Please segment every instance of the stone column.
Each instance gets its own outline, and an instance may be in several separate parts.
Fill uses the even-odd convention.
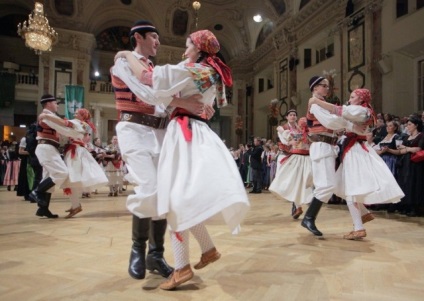
[[[95,137],[102,137],[102,127],[101,112],[101,108],[97,107],[99,106],[95,106],[93,107],[94,113],[94,124],[97,130],[97,132],[95,135]]]

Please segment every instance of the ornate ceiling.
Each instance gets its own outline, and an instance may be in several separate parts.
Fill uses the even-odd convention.
[[[184,47],[186,35],[195,29],[196,13],[192,6],[192,0],[98,0],[94,1],[76,0],[40,0],[44,4],[46,13],[53,27],[90,33],[97,37],[107,30],[114,28],[116,32],[125,27],[130,27],[137,19],[146,19],[151,21],[159,28],[162,44],[171,46]],[[324,2],[319,0],[200,0],[201,7],[198,11],[198,29],[209,29],[216,34],[222,45],[222,51],[225,58],[229,60],[243,56],[247,56],[254,51],[260,38],[259,44],[266,38],[266,34],[272,31],[287,20],[298,14],[300,9],[311,7],[312,2]],[[10,15],[21,15],[25,18],[34,6],[34,1],[22,0],[3,0],[0,9],[0,18]],[[262,14],[263,21],[259,23],[253,22],[253,16],[257,14]]]

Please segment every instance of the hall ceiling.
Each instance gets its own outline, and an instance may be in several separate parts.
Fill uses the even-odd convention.
[[[121,26],[131,27],[136,20],[143,19],[152,21],[159,30],[162,44],[173,46],[184,47],[186,35],[195,30],[195,13],[191,0],[97,0],[93,1],[79,0],[40,0],[44,5],[46,13],[51,25],[55,27],[91,33],[95,36],[110,27]],[[305,3],[310,2],[303,0],[200,0],[201,7],[198,13],[198,29],[208,29],[214,32],[220,41],[223,49],[223,53],[229,59],[250,53],[255,49],[257,38],[264,24],[271,21],[276,25],[282,22],[289,15],[298,8],[301,2]],[[27,14],[33,9],[35,0],[3,0],[0,9],[0,18],[8,13],[22,13]],[[179,36],[173,34],[172,29],[173,15],[176,9],[187,12],[188,16],[187,34]],[[260,23],[254,23],[253,16],[260,13],[264,20]],[[73,7],[72,15],[63,15],[63,11]],[[222,26],[222,30],[216,30],[217,26]],[[285,13],[280,14],[283,9]]]

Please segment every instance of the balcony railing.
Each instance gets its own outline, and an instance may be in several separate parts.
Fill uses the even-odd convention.
[[[90,92],[105,93],[113,93],[113,88],[111,83],[110,82],[102,81],[91,81],[90,84]]]
[[[20,72],[16,72],[18,73],[15,73],[16,77],[16,83],[17,85],[21,84],[30,85],[38,85],[38,76],[34,74]]]

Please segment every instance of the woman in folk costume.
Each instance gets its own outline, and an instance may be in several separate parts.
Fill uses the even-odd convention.
[[[18,183],[20,166],[21,162],[19,158],[19,145],[16,140],[16,136],[11,136],[12,142],[8,145],[6,153],[7,160],[6,161],[6,170],[3,182],[3,186],[7,186],[7,190],[10,191],[12,186],[14,186],[14,190],[16,191],[18,187]]]
[[[310,100],[311,107],[311,111],[315,116],[320,115],[320,119],[325,121],[324,126],[336,130],[346,128],[347,122],[351,122],[363,129],[363,133],[347,132],[342,148],[341,163],[336,174],[338,182],[336,194],[345,199],[347,203],[354,225],[354,230],[344,236],[345,239],[354,240],[366,237],[366,231],[363,225],[363,219],[361,215],[363,204],[396,203],[400,201],[404,194],[397,183],[393,175],[385,163],[377,153],[371,148],[366,146],[365,141],[366,141],[365,132],[367,126],[372,125],[375,118],[375,114],[370,104],[371,100],[371,95],[368,89],[356,89],[351,93],[349,101],[349,106],[337,106],[323,101],[315,97]]]
[[[282,165],[278,170],[275,178],[270,187],[270,191],[277,196],[293,203],[292,217],[297,220],[303,212],[301,204],[310,202],[312,198],[312,189],[313,183],[312,178],[311,161],[309,155],[309,143],[307,135],[307,122],[305,117],[301,117],[297,125],[292,125],[290,128],[278,133],[282,143],[290,147],[286,150],[290,153],[280,162],[277,163]]]
[[[287,111],[285,116],[288,122],[281,126],[281,125],[277,127],[277,133],[280,141],[279,150],[280,148],[280,153],[276,160],[278,160],[277,165],[277,171],[281,167],[283,162],[286,160],[290,153],[291,146],[286,139],[287,137],[282,135],[284,132],[289,133],[293,131],[299,131],[299,127],[297,123],[297,112],[294,108]],[[303,210],[297,208],[294,202],[292,204],[292,208],[291,212],[292,216],[298,215],[296,219],[300,216],[299,213],[301,214],[300,210]],[[297,209],[299,212],[295,213]]]
[[[157,216],[165,215],[171,230],[171,239],[175,260],[175,271],[159,288],[170,291],[193,277],[189,259],[189,231],[193,234],[200,245],[202,252],[201,260],[193,267],[198,270],[219,259],[221,255],[216,249],[204,225],[206,221],[217,218],[226,222],[232,232],[236,232],[249,207],[248,199],[236,165],[225,144],[211,129],[204,118],[193,115],[177,107],[173,112],[172,119],[167,128],[159,161],[158,172],[158,193]],[[126,57],[134,74],[141,82],[153,87],[143,86],[146,94],[170,102],[174,94],[180,93],[184,97],[201,93],[203,102],[207,105],[211,105],[216,97],[219,108],[226,104],[224,85],[232,86],[231,70],[216,55],[220,48],[219,42],[209,30],[201,30],[193,33],[187,38],[185,56],[187,60],[177,65],[156,66],[152,71],[141,63],[129,52],[118,53],[116,57]]]
[[[79,201],[79,199],[84,189],[89,188],[93,188],[106,185],[108,180],[103,171],[91,154],[85,147],[86,143],[92,138],[89,134],[94,129],[94,125],[90,121],[90,114],[88,110],[84,109],[78,109],[75,113],[74,119],[68,121],[58,118],[53,115],[43,116],[44,121],[53,128],[64,126],[66,122],[71,122],[74,126],[75,130],[83,134],[83,138],[69,138],[68,144],[65,147],[65,151],[64,160],[69,172],[69,176],[61,186],[69,197],[71,202],[71,208],[67,210],[68,214],[65,218],[70,218],[82,211],[82,207]]]
[[[105,147],[106,153],[104,156],[105,172],[109,181],[109,188],[110,192],[109,192],[108,196],[118,196],[118,191],[121,184],[122,186],[123,179],[122,160],[118,142],[117,136],[113,136],[111,140],[111,144]]]

